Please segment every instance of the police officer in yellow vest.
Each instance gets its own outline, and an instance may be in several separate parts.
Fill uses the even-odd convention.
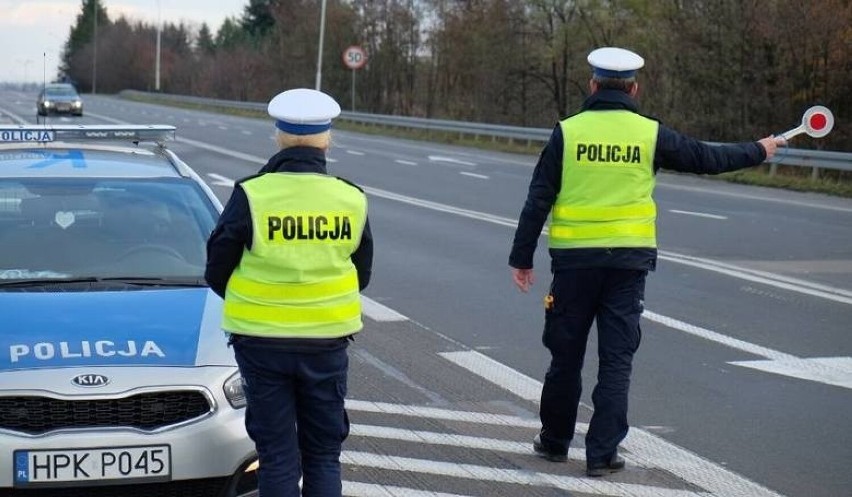
[[[276,139],[281,150],[255,175],[238,182],[208,242],[207,282],[224,300],[223,328],[229,334],[244,383],[247,402],[246,426],[259,454],[259,497],[340,497],[342,493],[340,455],[342,442],[348,434],[349,424],[344,407],[348,367],[347,344],[362,327],[359,291],[368,285],[372,262],[372,239],[368,225],[366,196],[356,185],[327,174],[325,155],[330,143],[331,120],[341,112],[336,100],[317,90],[296,89],[283,92],[269,101],[268,112],[276,121]]]
[[[566,462],[568,446],[573,438],[581,392],[581,371],[592,320],[597,321],[599,362],[598,381],[592,395],[594,411],[585,440],[587,475],[600,476],[623,469],[625,463],[616,450],[627,433],[628,394],[633,356],[639,345],[646,273],[655,269],[657,250],[655,225],[656,207],[652,196],[656,171],[661,168],[690,173],[717,174],[760,164],[773,155],[783,139],[770,136],[759,141],[721,146],[710,146],[683,135],[638,112],[636,72],[645,63],[638,54],[619,48],[607,47],[592,51],[587,58],[593,69],[589,96],[580,112],[560,122],[540,156],[518,224],[509,261],[515,285],[525,293],[534,282],[533,257],[542,228],[550,214],[549,245],[553,281],[545,302],[545,327],[542,338],[552,357],[541,394],[540,415],[542,429],[533,442],[534,453],[550,461]]]

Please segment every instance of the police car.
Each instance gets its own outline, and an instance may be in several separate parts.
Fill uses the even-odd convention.
[[[205,244],[222,206],[200,177],[163,144],[175,134],[172,126],[0,126],[0,437],[0,496],[167,496],[232,497],[256,493],[256,453],[244,427],[245,400],[238,370],[220,327],[222,301],[204,283]]]

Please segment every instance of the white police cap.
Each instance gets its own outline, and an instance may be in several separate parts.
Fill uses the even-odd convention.
[[[603,47],[592,51],[588,56],[587,60],[593,68],[595,75],[608,78],[629,78],[633,77],[638,69],[644,66],[644,59],[637,54],[629,50],[613,47]]]
[[[286,133],[297,135],[307,135],[321,133],[331,128],[331,120],[339,115],[341,111],[339,104],[330,96],[320,91],[306,88],[299,88],[285,91],[275,96],[268,104],[268,112],[270,116],[276,119],[276,127]]]

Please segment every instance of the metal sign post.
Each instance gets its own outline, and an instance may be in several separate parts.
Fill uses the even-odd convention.
[[[359,46],[352,45],[343,51],[343,61],[346,66],[352,70],[351,99],[351,111],[355,111],[355,74],[356,70],[361,68],[367,63],[367,56],[363,49]]]

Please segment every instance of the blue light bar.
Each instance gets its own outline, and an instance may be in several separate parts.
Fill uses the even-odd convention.
[[[114,141],[137,142],[159,142],[175,138],[175,126],[167,125],[52,125],[48,126],[36,125],[26,125],[12,126],[0,125],[0,143],[45,143],[55,141]]]

